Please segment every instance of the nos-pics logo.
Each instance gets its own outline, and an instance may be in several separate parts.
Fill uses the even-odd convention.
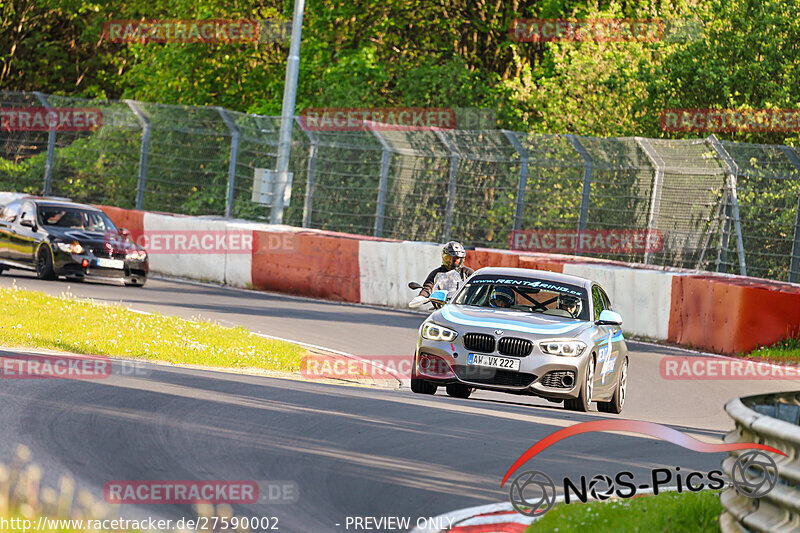
[[[736,450],[745,450],[738,456],[731,469],[730,482],[738,493],[749,498],[759,498],[770,492],[777,483],[778,471],[777,464],[765,451],[785,456],[783,452],[769,446],[753,443],[713,444],[704,443],[676,430],[656,423],[627,420],[602,420],[581,423],[560,430],[539,441],[525,452],[509,469],[502,481],[501,486],[526,462],[548,447],[568,437],[588,432],[621,431],[643,434],[658,438],[697,452],[708,453],[728,452]],[[577,481],[566,477],[562,479],[563,500],[566,505],[577,500],[585,504],[589,498],[602,501],[612,497],[631,498],[640,490],[656,494],[670,486],[679,492],[687,490],[693,492],[705,489],[719,490],[725,486],[726,480],[722,471],[714,470],[709,472],[683,471],[678,467],[673,469],[661,468],[652,469],[649,483],[634,483],[633,473],[626,471],[617,472],[614,476],[599,474],[588,479],[582,475]],[[550,476],[541,471],[531,470],[518,474],[511,483],[509,491],[510,502],[517,512],[532,517],[541,517],[556,504],[556,484]]]

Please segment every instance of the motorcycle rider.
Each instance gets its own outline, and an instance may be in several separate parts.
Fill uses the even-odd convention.
[[[466,253],[464,246],[460,242],[454,241],[449,241],[442,247],[442,265],[431,272],[426,279],[418,296],[428,298],[432,292],[438,276],[444,275],[454,271],[458,274],[462,282],[472,275],[474,270],[464,265]]]

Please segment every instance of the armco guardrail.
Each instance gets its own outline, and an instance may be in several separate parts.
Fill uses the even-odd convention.
[[[150,270],[157,273],[330,300],[403,308],[415,294],[406,287],[408,281],[420,281],[441,262],[441,244],[391,240],[327,231],[213,218],[177,216],[107,207],[102,207],[118,226],[126,227],[135,235],[196,237],[206,242],[211,236],[250,243],[250,248],[192,251],[185,248],[150,254]],[[607,289],[615,310],[623,314],[625,333],[719,353],[734,354],[777,342],[800,330],[800,285],[751,278],[563,255],[478,248],[467,252],[467,265],[476,269],[488,266],[518,267],[553,271],[585,277],[599,282]]]
[[[731,487],[722,492],[720,499],[725,510],[719,519],[723,533],[755,532],[774,533],[800,531],[800,424],[800,391],[755,396],[732,399],[724,408],[735,422],[736,428],[724,438],[726,443],[741,442],[755,442],[769,445],[784,452],[786,457],[768,453],[777,464],[777,482],[773,489],[759,498],[747,498]],[[730,478],[737,457],[745,451],[733,451],[723,462],[723,470]]]

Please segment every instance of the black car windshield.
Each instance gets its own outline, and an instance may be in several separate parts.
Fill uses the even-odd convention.
[[[76,229],[94,232],[117,232],[118,230],[111,220],[102,212],[61,205],[39,205],[39,216],[41,225],[54,227]]]
[[[585,320],[589,320],[589,307],[586,289],[574,285],[532,278],[501,277],[495,276],[473,278],[460,290],[453,301],[454,304],[480,307],[512,309],[518,311]]]

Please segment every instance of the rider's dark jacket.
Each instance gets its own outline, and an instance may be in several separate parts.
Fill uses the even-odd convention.
[[[426,279],[423,285],[423,287],[419,294],[420,296],[429,297],[433,289],[436,275],[440,273],[446,273],[450,271],[443,265],[442,265],[431,272]],[[460,274],[462,281],[466,279],[473,274],[474,270],[463,265],[454,269],[454,270]]]

